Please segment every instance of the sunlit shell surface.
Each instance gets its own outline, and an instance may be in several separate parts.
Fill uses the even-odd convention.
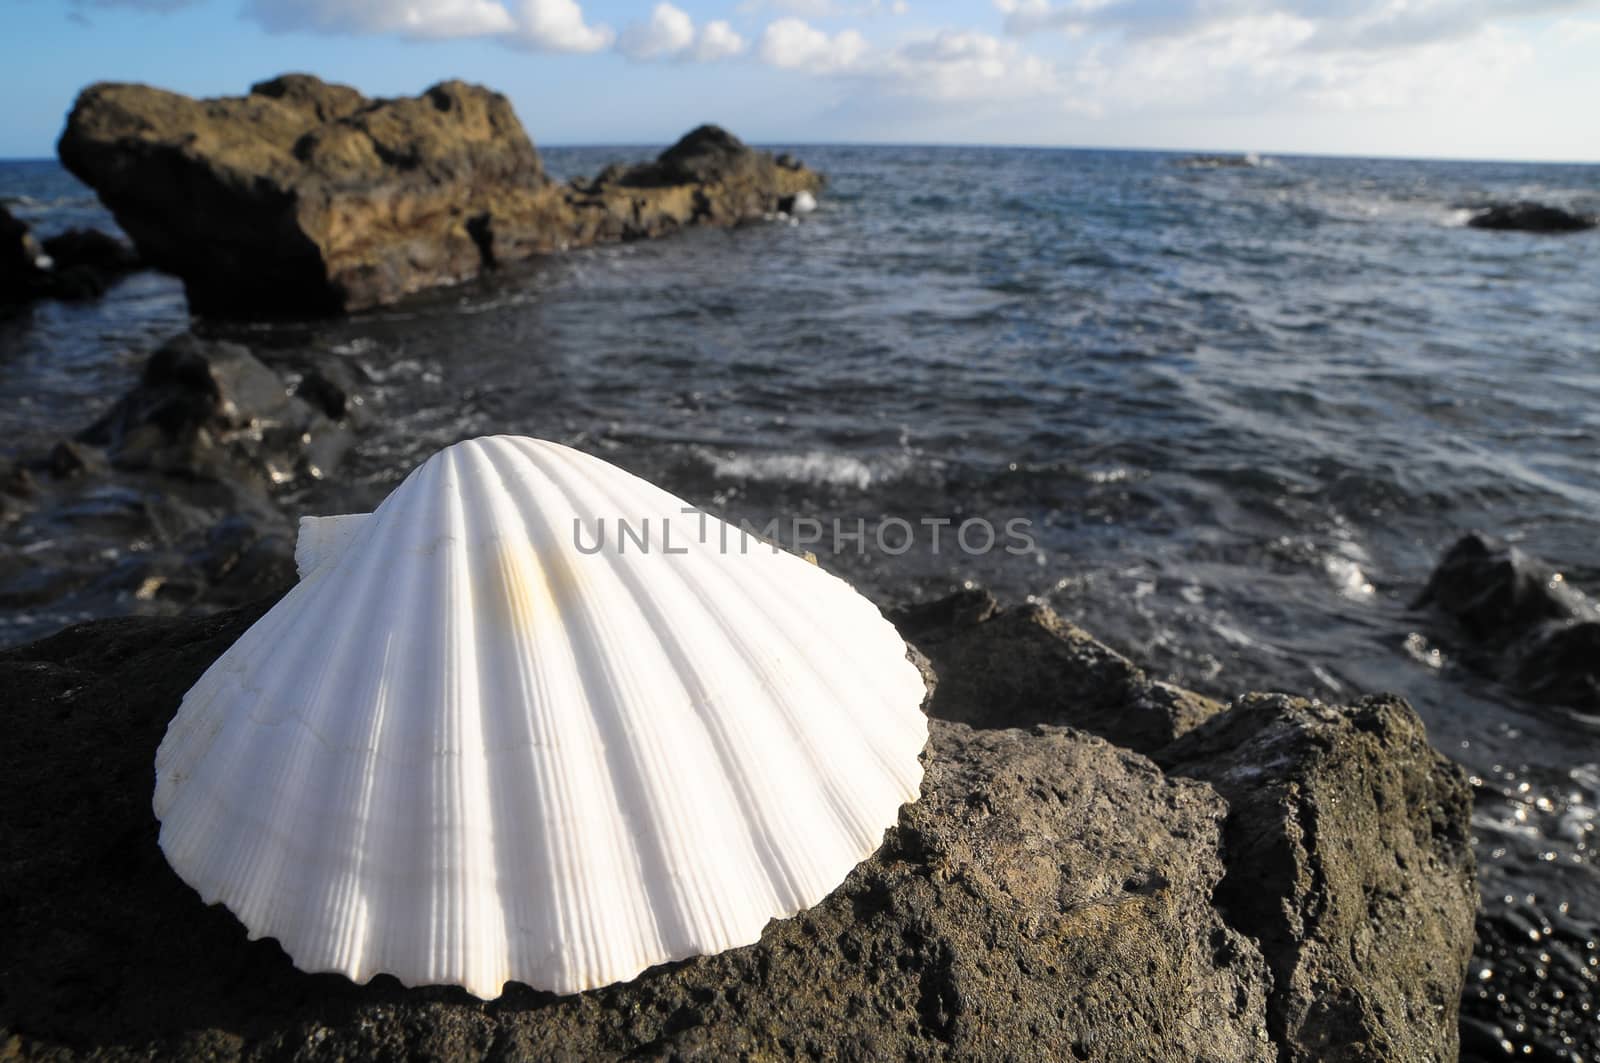
[[[372,515],[306,521],[297,555],[303,580],[208,670],[186,696],[157,753],[154,805],[168,862],[208,902],[223,902],[255,937],[275,937],[302,970],[341,972],[358,982],[388,972],[407,984],[453,983],[490,998],[509,980],[566,993],[628,979],[654,964],[755,942],[767,922],[818,902],[872,851],[920,786],[924,687],[899,635],[871,603],[816,566],[694,513],[681,500],[607,463],[552,442],[496,436],[450,446],[419,467]]]

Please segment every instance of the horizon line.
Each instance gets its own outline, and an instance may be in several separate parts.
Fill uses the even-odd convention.
[[[1380,153],[1298,151],[1276,151],[1268,149],[1083,145],[952,141],[804,140],[745,141],[755,148],[883,148],[978,149],[1014,151],[1045,151],[1150,154],[1196,156],[1323,159],[1333,160],[1496,164],[1504,165],[1593,167],[1600,166],[1600,158],[1582,159],[1543,157],[1494,157],[1459,155],[1411,155]],[[626,142],[534,141],[535,150],[559,149],[653,148],[659,143],[667,147],[679,138],[660,142],[640,141]],[[0,163],[60,162],[58,155],[0,156]]]

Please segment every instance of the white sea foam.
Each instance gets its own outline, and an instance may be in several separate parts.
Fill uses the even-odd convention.
[[[850,455],[813,450],[801,453],[759,453],[709,457],[713,473],[719,479],[776,483],[794,483],[849,487],[861,490],[894,479],[903,472],[906,464],[904,459],[867,461]]]

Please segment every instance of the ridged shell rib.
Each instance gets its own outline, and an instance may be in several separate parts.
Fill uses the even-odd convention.
[[[338,518],[301,558],[306,577],[206,672],[184,700],[157,753],[154,805],[168,862],[208,903],[222,901],[255,937],[275,937],[302,970],[341,972],[360,983],[383,971],[408,984],[455,983],[487,999],[511,979],[564,994],[630,978],[653,964],[756,942],[766,922],[819,902],[877,845],[920,786],[924,686],[897,633],[870,602],[813,564],[730,530],[723,550],[721,521],[686,514],[683,501],[598,459],[547,441],[495,436],[456,444],[423,463],[369,518]],[[617,536],[618,517],[638,531],[648,517],[648,552]],[[604,550],[591,550],[604,517]]]

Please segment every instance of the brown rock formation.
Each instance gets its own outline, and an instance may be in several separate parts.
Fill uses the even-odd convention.
[[[141,85],[97,84],[81,93],[57,149],[65,166],[97,191],[148,261],[181,277],[197,313],[234,317],[329,314],[387,303],[424,288],[463,281],[493,266],[538,254],[601,242],[658,236],[692,224],[729,225],[778,210],[798,192],[820,187],[818,174],[749,149],[724,130],[701,126],[653,162],[563,186],[550,180],[505,96],[457,81],[440,83],[414,98],[372,99],[306,75],[286,75],[254,86],[248,96],[199,100]]]

